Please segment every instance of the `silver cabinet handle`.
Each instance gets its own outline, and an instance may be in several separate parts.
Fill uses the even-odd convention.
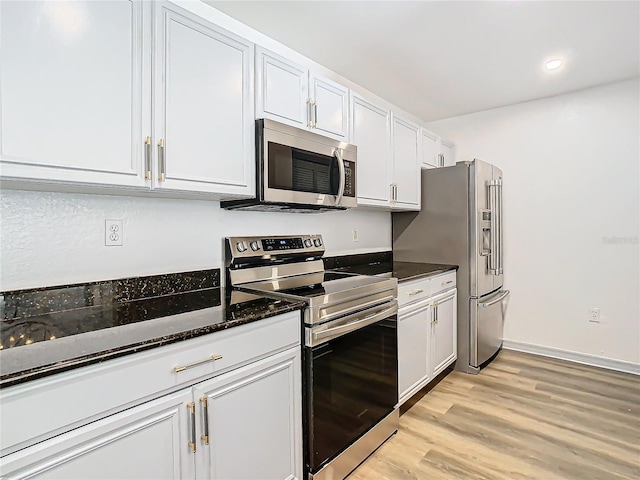
[[[186,370],[206,363],[213,362],[219,360],[223,358],[222,355],[212,354],[209,358],[201,361],[186,365],[182,366],[177,366],[173,369],[175,373],[179,373]]]
[[[449,285],[450,284],[454,283],[453,279],[448,281],[444,282],[441,282],[441,286]]]
[[[191,441],[188,442],[188,444],[194,454],[195,454],[197,449],[195,435],[196,437],[196,430],[195,409],[195,405],[192,401],[186,405],[190,413],[191,437]]]
[[[208,400],[206,396],[200,397],[200,402],[202,406],[203,412],[204,430],[204,434],[200,436],[205,445],[209,445],[209,436],[208,413]]]
[[[162,139],[157,143],[158,151],[159,173],[159,181],[163,183],[166,179],[166,168],[165,149],[164,140]]]
[[[307,102],[307,123],[309,128],[313,128],[312,104],[312,99],[308,97]]]
[[[413,296],[419,294],[419,293],[423,293],[425,291],[422,289],[417,289],[408,293],[409,296]]]
[[[489,302],[484,303],[480,303],[479,306],[483,308],[486,308],[495,304],[501,302],[508,296],[509,296],[510,292],[509,290],[505,290],[500,296],[495,299],[494,299]]]
[[[313,123],[313,127],[316,128],[317,128],[317,104],[314,100],[313,105],[314,117]]]
[[[340,178],[340,183],[338,193],[336,197],[336,205],[339,206],[341,201],[344,194],[345,187],[346,183],[346,178],[344,162],[340,148],[334,151],[334,156],[337,158]]]
[[[438,324],[438,304],[436,303],[433,304],[434,309],[433,318],[433,324]]]
[[[147,135],[145,142],[145,180],[151,180],[152,176],[151,167],[151,137]]]

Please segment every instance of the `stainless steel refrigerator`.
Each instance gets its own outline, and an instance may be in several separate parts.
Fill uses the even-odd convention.
[[[458,345],[455,369],[474,374],[498,352],[502,345],[504,318],[509,291],[504,289],[502,206],[502,171],[493,165],[476,159],[471,162],[459,162],[454,166],[422,170],[422,208],[420,212],[393,213],[393,249],[394,261],[454,264],[459,266],[457,281],[458,293]]]

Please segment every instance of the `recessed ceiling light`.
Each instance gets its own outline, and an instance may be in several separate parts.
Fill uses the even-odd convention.
[[[562,60],[558,59],[554,59],[547,62],[546,61],[545,67],[549,70],[554,70],[559,68],[562,64],[563,63]]]

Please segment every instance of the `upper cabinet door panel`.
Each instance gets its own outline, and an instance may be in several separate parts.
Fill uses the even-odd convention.
[[[105,2],[82,1],[68,2],[28,1],[1,2],[0,7],[0,36],[2,55],[0,59],[1,85],[1,156],[3,177],[53,181],[62,181],[133,186],[144,186],[142,168],[143,121],[149,124],[149,113],[143,118],[143,54],[142,37],[143,3],[121,0]]]
[[[256,118],[270,118],[277,121],[302,128],[306,128],[308,123],[308,111],[307,107],[308,89],[308,73],[307,69],[264,49],[256,47]]]
[[[348,140],[348,114],[349,90],[345,87],[327,79],[315,76],[311,76],[310,80],[311,96],[314,102],[314,127],[318,133],[340,140]]]
[[[453,144],[441,139],[441,152],[443,156],[443,166],[451,166],[455,164],[455,152]]]
[[[249,193],[249,185],[252,179],[254,121],[252,114],[251,87],[252,81],[253,45],[170,3],[164,3],[156,11],[156,44],[155,143],[163,142],[165,166],[158,164],[158,173],[165,171],[166,180],[154,179],[156,188],[225,193]],[[159,164],[162,156],[158,154]]]
[[[419,126],[394,116],[393,125],[394,178],[397,185],[397,203],[401,205],[417,205],[419,208],[420,198],[420,153]]]
[[[439,155],[438,146],[438,136],[428,131],[429,130],[422,129],[422,163],[424,167],[429,168],[433,168],[438,166],[438,160],[439,162],[438,153]]]
[[[357,181],[358,203],[365,205],[388,205],[390,194],[390,173],[388,169],[390,161],[390,110],[379,107],[357,95],[352,93],[351,100],[351,143],[357,146]]]

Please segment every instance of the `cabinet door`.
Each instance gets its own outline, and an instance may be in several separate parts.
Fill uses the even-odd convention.
[[[155,3],[156,36],[155,41],[155,134],[157,168],[153,187],[163,189],[215,193],[220,199],[254,195],[254,125],[251,90],[253,57],[253,44],[217,27],[211,23],[169,2]]]
[[[455,164],[455,156],[454,145],[451,143],[441,139],[441,146],[440,150],[443,157],[443,166],[451,166]]]
[[[330,80],[317,76],[310,75],[310,86],[311,92],[310,96],[314,103],[312,107],[314,111],[313,116],[314,122],[312,131],[346,142],[348,139],[348,119],[349,89]]]
[[[398,321],[398,384],[400,405],[430,380],[429,355],[430,307],[429,301],[404,309],[406,313],[401,312]]]
[[[438,136],[422,128],[422,164],[423,168],[435,168],[439,166],[439,159]]]
[[[392,136],[394,179],[396,186],[396,197],[393,206],[406,210],[420,210],[420,167],[421,161],[420,154],[421,150],[420,131],[419,126],[393,115]]]
[[[93,479],[189,479],[195,476],[195,459],[189,448],[189,413],[187,405],[191,400],[191,390],[187,389],[138,406],[100,420],[2,458],[1,477],[16,479],[26,478],[78,480]]]
[[[390,110],[376,105],[360,96],[352,93],[351,98],[351,129],[350,134],[351,142],[357,146],[357,192],[359,205],[378,206],[389,206],[391,188],[390,149]]]
[[[431,363],[433,366],[433,376],[437,375],[449,365],[457,359],[457,290],[454,290],[434,299],[431,343],[432,341],[431,350],[432,354]]]
[[[278,55],[258,47],[256,51],[256,118],[268,118],[297,127],[306,129],[308,125],[308,70]]]
[[[150,83],[143,59],[143,18],[147,19],[148,3],[121,0],[105,2],[80,1],[71,2],[11,1],[0,3],[0,38],[2,53],[0,60],[1,83],[0,160],[3,179],[144,187],[143,164],[143,143],[150,130],[150,111],[143,108],[143,99],[148,93]]]
[[[296,347],[238,369],[194,387],[194,398],[202,412],[201,418],[196,470],[197,478],[226,480],[241,479],[285,479],[302,478],[301,393],[300,347]],[[201,437],[208,434],[208,446]]]

